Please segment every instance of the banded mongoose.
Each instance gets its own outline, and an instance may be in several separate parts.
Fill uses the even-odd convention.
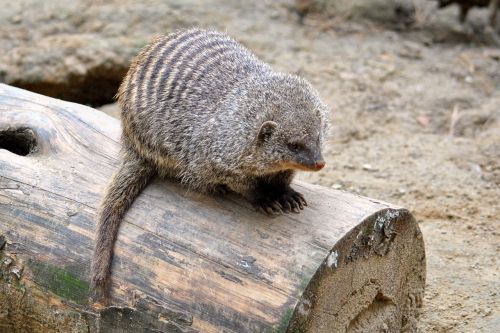
[[[438,0],[438,8],[443,8],[455,3],[460,7],[459,20],[461,23],[465,23],[469,10],[474,7],[489,7],[490,13],[489,12],[488,25],[493,29],[495,29],[496,22],[496,18],[499,8],[500,0]]]
[[[318,171],[325,165],[321,152],[327,125],[326,108],[310,84],[298,76],[275,72],[246,48],[225,34],[210,30],[192,29],[179,31],[159,38],[143,49],[133,62],[116,95],[121,109],[123,154],[121,163],[108,186],[98,213],[97,236],[92,265],[93,301],[108,303],[113,249],[120,222],[133,201],[155,175],[176,179],[189,188],[203,192],[216,192],[233,191],[243,196],[255,207],[271,215],[299,211],[307,205],[302,195],[291,188],[290,184],[296,170]]]

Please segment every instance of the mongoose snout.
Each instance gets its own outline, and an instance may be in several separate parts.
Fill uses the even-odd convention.
[[[324,168],[326,164],[324,161],[320,161],[322,162],[317,162],[315,166],[316,171],[318,171]]]
[[[324,160],[319,147],[311,149],[303,148],[299,145],[293,144],[291,149],[294,151],[294,161],[285,162],[283,166],[284,169],[288,169],[288,168],[305,171],[318,171],[324,168],[326,164]]]

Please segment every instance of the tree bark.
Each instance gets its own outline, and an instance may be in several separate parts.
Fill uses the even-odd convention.
[[[425,281],[425,256],[423,242],[417,223],[407,210],[382,202],[340,191],[298,182],[293,185],[308,199],[309,206],[300,214],[269,218],[255,211],[238,196],[217,197],[197,194],[169,181],[154,181],[137,199],[123,221],[117,241],[113,266],[113,307],[95,309],[88,302],[90,260],[93,247],[96,209],[104,189],[118,162],[120,125],[117,120],[91,108],[46,97],[0,84],[0,332],[81,332],[369,332],[414,332]]]

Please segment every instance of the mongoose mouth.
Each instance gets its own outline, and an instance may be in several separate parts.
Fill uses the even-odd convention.
[[[324,168],[326,164],[324,161],[319,161],[313,164],[303,164],[292,161],[288,161],[284,163],[283,164],[284,168],[286,169],[290,169],[306,171],[318,171]]]

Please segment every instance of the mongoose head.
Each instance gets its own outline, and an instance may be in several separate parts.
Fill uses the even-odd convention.
[[[259,115],[255,137],[252,154],[252,161],[256,169],[274,172],[278,171],[289,170],[320,171],[325,165],[322,152],[327,126],[326,108],[319,98],[318,94],[308,82],[296,76],[280,74],[254,89],[252,94],[255,99],[251,107],[256,108]]]

